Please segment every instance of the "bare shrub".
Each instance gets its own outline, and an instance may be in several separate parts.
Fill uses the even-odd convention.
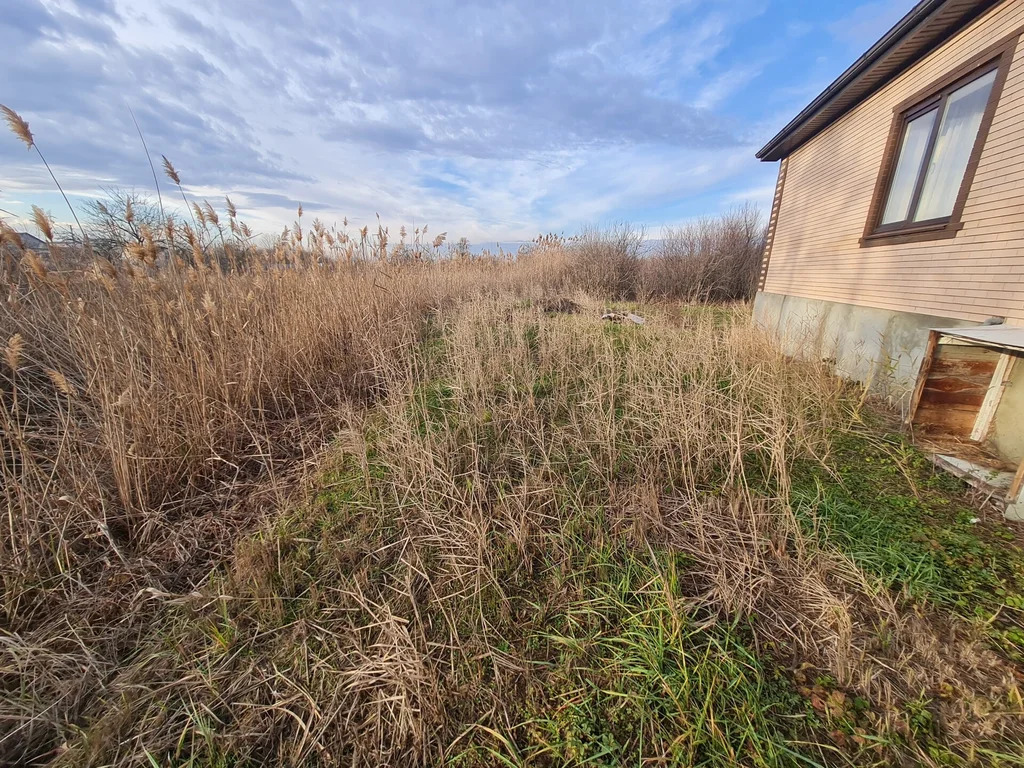
[[[703,217],[688,225],[665,232],[657,250],[642,262],[640,282],[642,295],[653,298],[706,302],[744,300],[752,298],[755,292],[764,248],[766,227],[759,209],[749,204],[718,217]]]
[[[96,255],[109,260],[119,259],[129,252],[129,248],[143,246],[148,235],[162,251],[169,251],[176,245],[168,240],[167,233],[179,229],[182,223],[175,217],[171,217],[171,227],[166,226],[168,222],[157,203],[145,195],[131,190],[112,188],[104,190],[104,198],[89,201],[85,206],[85,229],[92,247]],[[178,249],[181,256],[185,255],[183,241]]]
[[[578,288],[593,295],[622,300],[636,299],[639,283],[639,270],[645,233],[642,229],[626,224],[620,224],[607,229],[589,228],[569,240],[565,246],[568,256],[573,281]]]

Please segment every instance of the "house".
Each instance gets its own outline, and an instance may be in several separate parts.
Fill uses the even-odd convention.
[[[44,254],[48,253],[48,246],[44,241],[35,236],[25,232],[16,232],[15,235],[19,238],[21,243],[26,250],[30,250],[39,254]]]
[[[760,150],[760,160],[780,163],[755,311],[756,322],[778,333],[793,353],[834,360],[838,372],[894,399],[920,431],[943,435],[1017,464],[1024,456],[1024,261],[1024,0],[923,0]],[[1024,480],[1023,462],[1010,490],[1014,499]]]
[[[42,254],[48,253],[48,247],[46,242],[35,236],[24,232],[17,233],[26,249]]]

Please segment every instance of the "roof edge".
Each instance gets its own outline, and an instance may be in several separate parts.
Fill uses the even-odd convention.
[[[778,161],[812,138],[915,63],[922,57],[1001,0],[981,0],[968,13],[958,16],[953,24],[944,19],[937,21],[935,35],[928,38],[928,44],[908,58],[902,67],[872,84],[869,90],[846,105],[822,126],[812,129],[808,135],[800,138],[794,146],[786,146],[805,124],[871,70],[873,66],[886,59],[909,33],[928,23],[951,0],[922,0],[766,144],[755,156],[762,161]]]

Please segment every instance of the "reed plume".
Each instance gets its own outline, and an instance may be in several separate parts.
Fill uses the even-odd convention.
[[[56,390],[70,398],[76,394],[76,390],[63,373],[55,369],[48,368],[44,371]]]
[[[220,223],[218,214],[211,204],[205,199],[203,203],[203,208],[206,220],[215,227],[220,228]]]
[[[34,251],[26,249],[25,254],[22,260],[23,264],[35,278],[42,282],[46,282],[49,275],[48,271],[41,258]]]
[[[52,242],[54,238],[52,227],[52,222],[49,216],[40,208],[36,205],[32,205],[32,217],[36,226],[43,235],[45,239]]]
[[[71,203],[38,146],[27,122],[16,111],[0,103],[0,109],[9,128],[30,150],[34,149],[64,199],[83,238],[83,243],[88,244],[88,238]]]
[[[181,183],[180,177],[178,173],[171,162],[166,156],[162,155],[163,166],[165,173],[176,185],[180,187]]]
[[[23,337],[20,333],[16,333],[10,337],[4,350],[4,356],[7,364],[13,373],[18,371],[20,362],[24,347]]]
[[[34,147],[34,138],[28,123],[17,113],[13,110],[5,105],[0,104],[0,112],[2,112],[10,130],[30,148]]]
[[[180,175],[169,159],[165,155],[161,155],[165,174],[177,187],[187,210],[192,218],[193,227],[198,230],[199,226],[187,199],[182,186]]]

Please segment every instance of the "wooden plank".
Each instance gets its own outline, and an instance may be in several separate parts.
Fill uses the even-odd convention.
[[[931,415],[918,419],[915,423],[915,428],[925,433],[936,433],[967,440],[975,420],[977,414],[953,410],[935,411],[929,412],[934,415],[934,419]]]
[[[980,346],[974,348],[982,351],[981,354],[963,354],[958,350],[965,350],[969,347],[957,346],[947,346],[943,348],[945,352],[936,356],[936,366],[932,369],[940,372],[945,370],[958,371],[966,373],[983,373],[991,375],[998,361],[998,352]]]
[[[936,382],[935,380],[929,380],[922,395],[920,405],[922,406],[928,403],[961,403],[967,405],[973,405],[976,410],[980,409],[985,396],[985,387],[978,385],[966,385],[961,381],[957,380]],[[935,386],[935,384],[942,384],[942,386]]]
[[[985,399],[984,392],[974,390],[970,391],[949,391],[933,390],[926,388],[921,401],[920,407],[936,405],[942,405],[963,406],[963,410],[968,410],[977,415],[980,411]]]
[[[999,360],[999,354],[982,347],[957,344],[945,344],[940,337],[934,350],[931,364],[918,397],[918,411],[913,423],[932,431],[946,431],[955,436],[966,439],[972,434],[980,411],[984,403]]]
[[[1022,499],[1022,494],[1024,494],[1024,461],[1022,461],[1018,467],[1008,493],[1007,500],[1012,503]]]
[[[932,375],[927,379],[925,388],[926,392],[974,392],[984,396],[992,377],[984,377],[942,376]]]
[[[955,437],[968,438],[973,428],[977,415],[977,409],[965,410],[953,407],[943,406],[939,407],[920,407],[914,421],[914,426],[929,431],[936,430]]]
[[[1006,384],[1014,363],[1015,357],[1005,353],[1001,354],[984,399],[980,407],[976,422],[971,435],[971,439],[979,442],[986,439],[993,423],[995,414],[1002,397]]]
[[[980,381],[984,381],[986,389],[999,361],[999,352],[981,347],[975,347],[983,353],[964,354],[958,350],[967,350],[969,347],[948,347],[940,347],[943,352],[936,354],[931,371],[931,375],[944,374],[976,378]]]
[[[931,368],[938,343],[939,333],[933,330],[929,334],[924,354],[920,366],[915,389],[912,395],[905,423],[909,425],[913,423]]]
[[[957,379],[987,390],[995,370],[995,361],[987,362],[968,362],[961,360],[934,360],[930,381],[938,381],[942,379]]]
[[[973,343],[967,340],[957,339],[948,339],[940,343],[939,356],[950,360],[979,361],[991,360],[991,350],[984,346]]]

